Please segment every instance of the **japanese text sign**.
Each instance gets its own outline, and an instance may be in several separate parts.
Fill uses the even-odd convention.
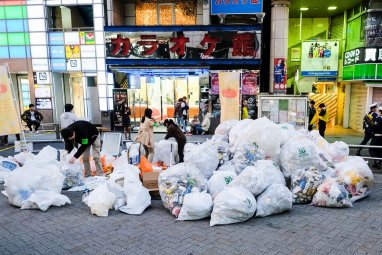
[[[224,14],[250,14],[261,13],[262,11],[262,4],[263,0],[211,0],[211,14],[213,15]]]
[[[106,50],[108,59],[114,58],[123,59],[260,59],[260,48],[261,36],[260,31],[251,30],[253,31],[186,31],[180,32],[164,31],[150,32],[152,31],[142,32],[106,32]]]

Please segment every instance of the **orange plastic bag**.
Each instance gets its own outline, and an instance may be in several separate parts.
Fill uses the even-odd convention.
[[[145,156],[141,156],[140,158],[140,162],[139,167],[141,171],[141,173],[144,172],[153,172],[153,168],[152,163],[151,164]]]

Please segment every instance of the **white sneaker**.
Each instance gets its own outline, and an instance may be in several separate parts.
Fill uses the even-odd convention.
[[[40,131],[35,131],[36,134],[40,133],[38,132]]]

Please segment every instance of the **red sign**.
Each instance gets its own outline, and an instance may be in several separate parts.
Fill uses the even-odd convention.
[[[248,72],[242,74],[242,95],[256,95],[257,83],[257,75],[256,73],[252,73]]]
[[[274,86],[274,94],[286,94],[286,89],[287,73],[286,58],[274,58],[274,82],[273,80]]]
[[[120,58],[143,59],[147,58],[162,59],[260,59],[260,35],[258,31],[188,31],[173,33],[175,32],[107,32],[106,35],[107,58]]]

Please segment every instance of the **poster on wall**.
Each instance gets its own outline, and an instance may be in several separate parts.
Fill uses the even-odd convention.
[[[250,119],[255,119],[256,117],[256,96],[254,95],[242,95],[242,101],[246,100],[247,101],[248,117]]]
[[[220,118],[221,112],[221,107],[219,95],[211,95],[211,102],[212,110],[211,114],[213,118]],[[201,109],[203,109],[202,106]]]
[[[367,14],[367,18],[365,19],[363,31],[364,31],[365,46],[370,47],[381,46],[382,44],[382,26],[379,24],[382,24],[382,12],[368,12]]]
[[[256,94],[257,86],[257,75],[256,73],[248,72],[244,72],[242,75],[242,86],[241,91],[242,95],[254,95]]]
[[[218,73],[211,73],[211,85],[210,94],[213,95],[219,95],[219,82]]]
[[[274,94],[286,94],[286,90],[287,72],[286,59],[284,58],[274,58],[274,78],[273,85]]]
[[[80,32],[80,43],[83,44],[95,44],[95,36],[94,32]]]
[[[0,68],[0,117],[1,115],[0,122],[0,135],[4,135],[21,133],[21,125],[19,116],[20,116],[17,110],[13,95],[12,88],[9,77],[8,68],[6,65],[1,65]]]
[[[52,99],[50,98],[36,98],[35,101],[35,105],[37,110],[52,110]]]
[[[293,62],[297,62],[301,61],[301,48],[291,48],[291,61]]]
[[[301,70],[301,76],[337,76],[338,72],[338,67],[339,41],[310,41],[302,42]]]
[[[66,45],[65,48],[65,54],[66,58],[70,59],[71,58],[79,58],[81,57],[80,52],[80,46],[78,45]]]
[[[118,89],[113,89],[113,100],[114,118],[114,129],[117,130],[122,131],[123,129],[122,117],[120,113],[122,109],[122,105],[125,100],[127,100],[127,95],[128,97],[127,90],[128,89],[124,89],[116,88]]]
[[[48,85],[35,85],[35,98],[50,98],[51,96],[51,87]]]
[[[240,120],[240,100],[239,96],[240,94],[241,78],[241,74],[238,72],[219,72],[219,95],[221,106],[221,113],[220,122],[227,120]]]

